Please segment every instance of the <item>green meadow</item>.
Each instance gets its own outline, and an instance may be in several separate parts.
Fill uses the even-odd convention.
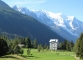
[[[24,53],[21,57],[21,55],[9,55],[1,57],[0,60],[76,60],[74,52],[62,51],[49,51],[43,50],[45,51],[38,52],[37,49],[31,49],[31,55],[29,56],[27,56],[27,49],[24,49]]]

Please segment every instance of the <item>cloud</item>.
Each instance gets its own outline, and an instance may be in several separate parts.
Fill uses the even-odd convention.
[[[15,0],[17,1],[13,0],[14,1],[11,0],[7,3],[9,4],[18,5],[31,4],[41,4],[46,2],[48,0]]]

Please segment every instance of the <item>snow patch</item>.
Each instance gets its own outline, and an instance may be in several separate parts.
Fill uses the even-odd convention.
[[[74,20],[74,16],[66,16],[69,18],[66,20]]]

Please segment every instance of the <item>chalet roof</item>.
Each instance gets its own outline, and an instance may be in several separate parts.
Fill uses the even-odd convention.
[[[58,39],[50,39],[49,43],[50,42],[58,42]]]

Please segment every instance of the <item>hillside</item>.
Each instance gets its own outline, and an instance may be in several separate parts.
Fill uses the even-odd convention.
[[[71,40],[76,41],[76,40],[79,36],[82,31],[83,33],[83,22],[78,19],[74,16],[69,16],[65,15],[62,13],[55,13],[43,10],[37,10],[39,11],[35,10],[32,10],[28,9],[25,7],[21,7],[13,6],[13,10],[14,8],[15,10],[27,15],[28,15],[36,19],[40,22],[50,27],[53,31],[58,33],[59,35],[68,40]]]
[[[0,32],[4,32],[11,35],[15,35],[16,33],[16,35],[26,37],[27,36],[31,38],[32,39],[36,38],[37,39],[39,43],[49,43],[49,40],[52,38],[60,39],[58,40],[61,41],[64,39],[62,37],[57,34],[57,33],[52,31],[49,27],[41,23],[35,19],[27,15],[25,15],[21,13],[14,10],[4,3],[5,4],[5,8],[4,6],[3,8],[4,5],[3,4],[0,4]],[[0,1],[0,3],[2,3],[2,1]]]

